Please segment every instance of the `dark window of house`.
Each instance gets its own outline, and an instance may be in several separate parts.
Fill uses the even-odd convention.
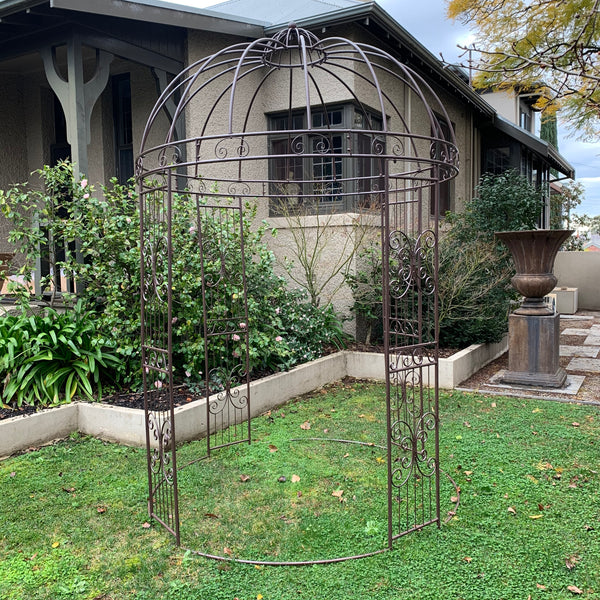
[[[509,146],[502,146],[504,147],[490,148],[486,150],[485,172],[500,174],[510,168],[511,162],[511,151]]]
[[[114,76],[112,80],[113,96],[113,107],[116,171],[116,176],[120,183],[124,183],[134,175],[132,127],[131,89],[129,73],[121,75]]]
[[[520,126],[527,131],[531,133],[532,127],[532,118],[529,110],[520,109]]]
[[[448,212],[452,210],[453,179],[439,183],[433,186],[430,197],[430,212],[433,217],[437,213],[441,218]],[[452,140],[452,132],[451,127],[453,128],[454,124],[451,125],[443,118],[439,116],[437,118],[440,125],[442,138],[448,140]],[[439,142],[439,148],[435,150],[435,154],[439,154],[440,159],[443,152],[443,143]],[[432,130],[432,137],[439,137]]]
[[[295,210],[300,207],[308,212],[315,212],[322,208],[338,212],[354,211],[361,207],[374,206],[372,190],[382,189],[382,170],[378,160],[360,155],[371,154],[374,142],[378,138],[377,134],[366,130],[381,131],[382,120],[374,114],[360,112],[352,105],[322,108],[313,108],[311,114],[311,130],[307,126],[307,112],[303,111],[272,116],[268,119],[271,134],[269,150],[272,157],[269,162],[271,199],[271,214],[279,214],[290,209]],[[349,132],[349,130],[364,129],[365,133]]]

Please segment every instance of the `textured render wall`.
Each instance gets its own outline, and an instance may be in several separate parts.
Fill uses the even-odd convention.
[[[509,93],[505,91],[498,91],[483,94],[483,98],[503,117],[507,119],[511,122],[517,124],[519,123],[519,104],[518,97],[513,93]]]
[[[463,199],[471,196],[474,180],[473,169],[477,166],[472,159],[474,134],[471,116],[467,108],[441,90],[436,90],[445,106],[451,121],[455,124],[457,140],[461,153],[461,171],[454,185],[454,206],[460,209]],[[288,100],[287,93],[288,85],[287,73],[282,70],[273,77],[256,97],[247,129],[251,131],[266,131],[267,121],[265,115],[287,108]],[[416,100],[415,95],[389,75],[381,74],[381,83],[405,118],[409,121],[412,132],[430,136],[430,124],[424,109]],[[346,241],[352,229],[348,222],[351,215],[339,215],[331,224],[331,238],[324,250],[320,261],[325,269],[335,263],[341,254],[347,251]],[[289,225],[284,218],[268,218],[268,205],[266,200],[257,193],[259,219],[265,218],[280,231],[277,237],[267,241],[281,263],[284,257],[292,254],[292,235]],[[232,43],[241,41],[234,38],[215,34],[198,34],[190,31],[188,50],[189,63],[209,55]],[[377,96],[361,77],[344,71],[342,76],[366,106],[378,112],[380,108]],[[327,302],[333,295],[336,308],[348,316],[352,299],[349,287],[343,286],[338,290],[341,274],[325,289],[323,302]],[[327,103],[352,101],[352,93],[345,86],[333,81],[323,87]],[[186,116],[188,137],[200,135],[200,117],[207,105],[197,99]],[[242,179],[265,179],[268,171],[268,161],[264,159],[242,164]],[[328,31],[322,37],[338,35],[358,41],[378,45],[378,41],[356,28]],[[212,117],[215,133],[227,120],[228,103],[222,103]],[[251,140],[251,154],[267,156],[267,139],[263,138]],[[228,173],[228,168],[221,165],[211,165],[202,168],[201,175],[217,177]],[[389,125],[392,130],[403,131],[403,126],[399,117],[391,116]],[[305,97],[297,89],[293,96],[293,106],[304,106]],[[429,196],[425,194],[423,200],[423,217],[429,219]],[[238,106],[246,108],[251,97],[240,94]],[[429,157],[429,145],[424,141],[418,151]],[[258,75],[253,79],[247,78],[248,87],[253,91],[258,79]],[[215,149],[205,145],[204,152],[209,155]],[[211,95],[207,93],[206,102],[213,102]],[[310,235],[315,234],[307,219]],[[356,268],[354,259],[350,264],[351,270]],[[236,119],[240,116],[234,110]],[[283,88],[286,94],[280,93]]]
[[[353,300],[350,288],[344,282],[344,271],[355,272],[357,259],[356,253],[343,269],[334,274],[357,246],[365,246],[372,240],[379,241],[380,231],[378,227],[380,220],[378,211],[373,215],[361,215],[354,213],[299,217],[279,217],[269,219],[269,224],[277,229],[277,235],[266,240],[270,248],[276,256],[278,270],[282,275],[286,275],[284,264],[287,258],[295,263],[292,273],[300,282],[305,282],[304,273],[294,253],[299,248],[315,249],[315,240],[318,234],[322,241],[317,245],[319,256],[317,267],[317,282],[323,282],[335,275],[325,287],[320,298],[320,305],[324,306],[332,302],[338,313],[349,319],[353,319],[354,315],[350,310]],[[301,223],[306,237],[306,244],[294,242],[293,230]],[[344,324],[348,333],[355,334],[355,323],[351,320]],[[290,285],[294,287],[304,287],[292,281]]]
[[[554,273],[558,279],[557,287],[578,287],[578,309],[600,310],[600,253],[592,252],[559,252],[555,261]]]
[[[0,115],[2,115],[2,125],[0,129],[0,153],[2,157],[2,166],[0,170],[0,189],[6,189],[15,183],[26,181],[29,174],[27,167],[27,153],[26,136],[24,135],[25,121],[23,85],[21,76],[3,74],[0,89]],[[11,251],[7,238],[10,228],[9,224],[4,218],[0,216],[0,252]]]

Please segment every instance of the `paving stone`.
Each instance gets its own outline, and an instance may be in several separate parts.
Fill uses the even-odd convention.
[[[518,385],[502,383],[498,383],[498,381],[504,374],[506,370],[501,370],[494,375],[487,386],[508,391],[514,390],[523,391],[530,391],[560,394],[575,395],[578,393],[585,378],[585,376],[579,375],[569,375],[568,373],[565,386],[561,388],[541,387]]]
[[[597,335],[590,335],[582,342],[586,345],[591,346],[597,345],[595,346],[600,346],[600,335],[596,336]]]
[[[564,345],[560,345],[559,350],[560,356],[571,357],[578,357],[597,358],[600,351],[600,346],[580,346]]]
[[[576,336],[587,336],[591,333],[589,328],[566,328],[562,333],[562,335],[569,336],[571,335]]]
[[[600,359],[588,358],[578,358],[580,357],[572,359],[566,369],[573,371],[586,371],[592,373],[600,373]]]

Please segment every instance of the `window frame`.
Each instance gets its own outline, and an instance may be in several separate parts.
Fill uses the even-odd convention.
[[[365,141],[360,139],[361,124],[365,122],[365,111],[352,103],[335,104],[311,107],[312,129],[307,128],[307,109],[267,114],[269,133],[268,148],[269,156],[268,173],[270,184],[270,216],[277,216],[284,212],[277,204],[294,197],[294,185],[298,195],[295,203],[288,202],[288,209],[314,214],[322,210],[341,213],[358,211],[361,201],[361,180],[355,178],[361,175],[372,179],[377,169],[375,158],[364,158],[353,156],[345,146],[350,141],[350,148],[357,148]],[[366,114],[372,128],[365,128],[365,137],[369,139],[369,133],[382,131],[383,125],[382,117],[372,110],[368,110]],[[330,182],[334,185],[331,193],[318,192],[319,182]],[[278,200],[274,186],[286,186],[286,194]],[[333,152],[326,151],[321,153],[316,146],[321,143],[326,148],[333,148]],[[304,153],[292,153],[292,146],[305,149]],[[286,144],[288,152],[284,152],[282,144]],[[294,184],[297,179],[300,174],[300,184]],[[286,174],[294,176],[289,180]]]

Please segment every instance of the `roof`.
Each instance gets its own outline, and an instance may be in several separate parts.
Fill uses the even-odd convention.
[[[343,9],[365,6],[365,2],[360,0],[239,0],[229,0],[210,6],[210,10],[224,14],[232,15],[261,20],[272,25],[285,23]]]
[[[495,128],[509,136],[524,145],[531,150],[547,160],[551,167],[556,169],[567,177],[573,179],[575,175],[574,167],[562,157],[553,145],[518,126],[497,114],[494,123]]]
[[[486,121],[547,159],[553,167],[570,177],[575,173],[573,167],[549,144],[502,119],[490,104],[471,88],[460,72],[447,67],[375,2],[365,0],[229,0],[204,8],[180,4],[176,1],[154,0],[0,0],[0,18],[13,13],[31,11],[32,14],[42,8],[46,10],[57,9],[101,15],[190,29],[211,31],[255,38],[276,33],[292,20],[302,27],[323,29],[351,22],[356,22],[369,29],[380,38],[383,45],[402,55],[402,60],[428,74],[437,84],[449,89]]]

